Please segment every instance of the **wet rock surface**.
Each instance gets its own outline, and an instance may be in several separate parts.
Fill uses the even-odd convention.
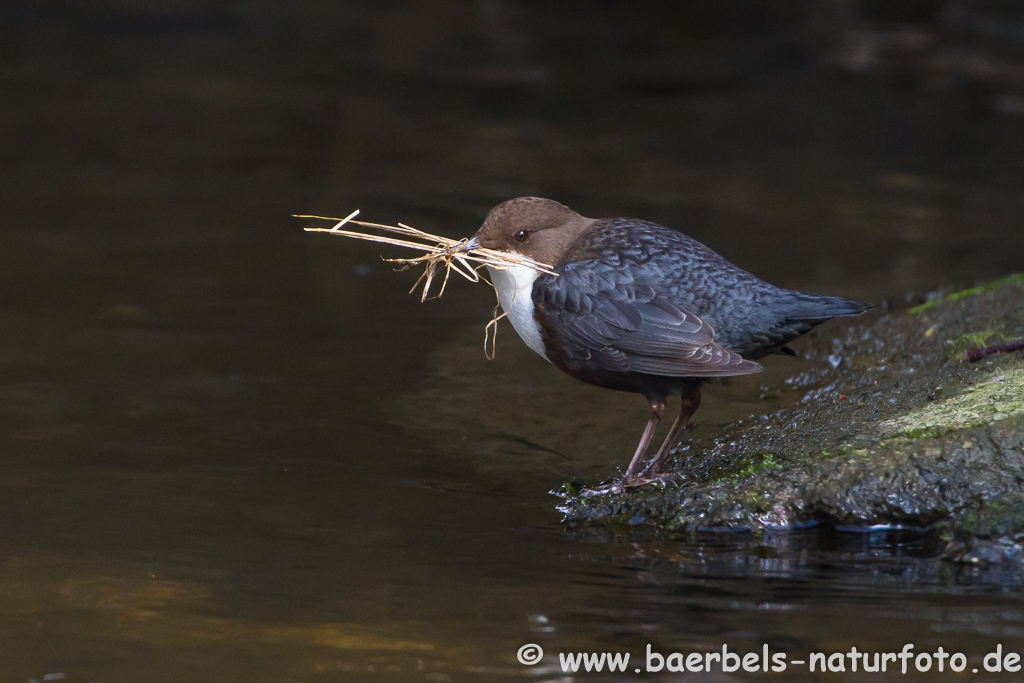
[[[580,498],[576,484],[566,484],[564,509],[570,521],[645,526],[672,532],[786,529],[824,523],[840,529],[890,527],[927,529],[943,535],[947,558],[976,564],[1023,557],[1024,519],[1024,360],[1019,352],[992,355],[977,363],[968,363],[967,349],[1024,337],[1024,280],[1015,276],[973,290],[939,295],[908,311],[882,315],[837,335],[834,327],[817,336],[805,352],[808,368],[779,388],[765,388],[765,399],[789,404],[728,426],[718,434],[680,445],[675,468],[692,472],[696,480],[677,489],[637,491]]]

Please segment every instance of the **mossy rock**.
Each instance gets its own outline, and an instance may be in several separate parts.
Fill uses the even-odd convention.
[[[983,556],[1013,557],[1015,544],[1024,538],[1024,360],[1019,353],[994,355],[971,365],[964,353],[974,345],[1024,338],[1024,278],[1015,277],[939,299],[935,303],[899,314],[882,316],[871,324],[850,328],[839,338],[816,337],[807,352],[808,369],[791,382],[806,393],[788,407],[729,426],[720,434],[694,440],[677,459],[676,467],[695,473],[696,481],[681,487],[581,497],[568,487],[564,511],[571,522],[642,525],[670,532],[731,529],[757,531],[825,523],[842,528],[909,527],[942,531],[950,541],[950,557],[970,558],[974,544],[996,543],[1000,550]]]

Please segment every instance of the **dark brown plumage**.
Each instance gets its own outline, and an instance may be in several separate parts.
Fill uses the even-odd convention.
[[[793,353],[784,345],[831,317],[856,315],[870,308],[868,304],[842,298],[800,293],[775,287],[740,269],[695,240],[668,228],[642,220],[619,218],[597,220],[586,218],[549,199],[519,198],[502,203],[492,210],[470,244],[498,250],[517,252],[552,267],[557,275],[540,274],[525,267],[491,271],[503,310],[528,345],[567,374],[596,386],[644,394],[653,412],[623,480],[614,489],[670,479],[660,470],[679,434],[699,404],[701,383],[707,378],[760,372],[761,366],[753,360],[774,352]],[[656,456],[644,467],[644,457],[668,396],[678,394],[683,398],[683,407]]]

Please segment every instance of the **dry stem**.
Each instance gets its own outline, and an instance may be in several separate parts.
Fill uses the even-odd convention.
[[[383,259],[389,262],[401,264],[400,271],[418,265],[426,265],[424,270],[411,289],[411,294],[423,283],[421,301],[442,297],[452,270],[471,282],[483,281],[492,284],[477,271],[483,265],[502,270],[515,266],[526,266],[544,274],[558,275],[550,267],[521,255],[478,247],[464,250],[467,239],[457,240],[428,233],[400,223],[393,226],[354,220],[360,211],[356,210],[344,219],[311,215],[295,215],[295,217],[337,221],[333,227],[306,227],[305,231],[325,233],[424,251],[423,255],[417,257]],[[485,328],[485,355],[492,360],[496,347],[497,323],[505,314],[498,315],[497,306],[492,319]],[[393,234],[397,234],[410,239],[404,239],[383,235],[344,229],[349,224]],[[442,267],[444,272],[439,292],[433,298],[429,295],[436,275]],[[491,351],[486,350],[490,339]]]

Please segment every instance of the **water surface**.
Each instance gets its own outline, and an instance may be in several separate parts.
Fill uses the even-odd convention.
[[[365,217],[463,237],[475,231],[490,205],[519,194],[551,195],[592,216],[631,214],[678,227],[778,285],[901,305],[935,287],[991,279],[1022,267],[1024,180],[1021,118],[963,106],[961,100],[873,77],[845,78],[794,47],[789,25],[714,14],[704,23],[635,13],[609,4],[548,9],[533,3],[223,3],[15,3],[0,12],[3,148],[0,152],[0,454],[0,680],[27,681],[58,673],[77,681],[563,680],[552,655],[560,651],[703,651],[722,647],[799,652],[947,647],[979,658],[995,645],[1024,649],[1024,612],[1019,571],[954,567],[936,559],[936,540],[912,534],[808,531],[765,537],[707,535],[686,539],[565,527],[550,491],[570,478],[599,482],[625,465],[645,418],[643,399],[578,385],[537,358],[504,325],[495,362],[483,358],[483,329],[494,302],[489,289],[455,281],[442,300],[424,304],[405,293],[416,275],[390,272],[376,247],[301,232],[291,213],[345,214],[360,207]],[[766,373],[709,388],[698,421],[701,434],[774,407],[759,397],[805,368],[800,359],[776,358]],[[550,656],[534,669],[516,663],[515,651],[526,642],[540,643]],[[588,16],[571,40],[557,27]],[[628,680],[590,673],[579,680]]]

